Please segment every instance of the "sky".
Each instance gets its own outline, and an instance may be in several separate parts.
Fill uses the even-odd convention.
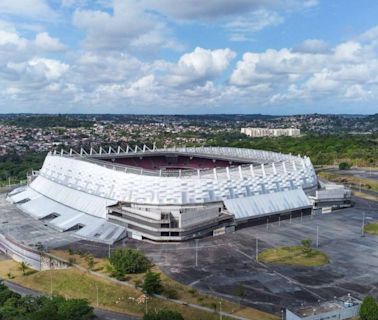
[[[0,113],[133,113],[166,114],[254,113],[271,114],[339,113],[369,114],[378,112],[378,1],[373,0],[93,0],[0,0]]]

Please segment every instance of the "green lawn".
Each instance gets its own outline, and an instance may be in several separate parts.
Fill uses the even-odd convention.
[[[329,262],[328,258],[324,253],[320,251],[315,249],[305,252],[303,246],[292,246],[290,247],[279,247],[275,248],[267,249],[261,252],[258,257],[260,262],[267,263],[288,265],[299,266],[321,266],[326,264]]]
[[[378,235],[378,221],[376,221],[371,223],[370,223],[366,225],[365,224],[364,230],[366,233],[374,235]]]

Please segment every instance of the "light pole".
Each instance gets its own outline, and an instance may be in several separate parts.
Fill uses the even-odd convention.
[[[109,243],[108,248],[108,257],[110,260],[111,250],[111,246]]]
[[[2,224],[5,225],[6,225],[7,232],[4,234],[8,235],[9,233],[9,221],[3,221]]]
[[[96,301],[97,309],[99,306],[99,292],[98,287],[96,283],[94,283],[96,288]]]
[[[52,299],[53,290],[52,275],[52,270],[50,267],[50,296]]]
[[[319,245],[319,227],[317,224],[317,228],[316,241],[316,246],[318,249]]]
[[[222,303],[223,302],[219,301],[220,309],[219,310],[220,320],[222,320]]]
[[[258,262],[258,238],[256,234],[256,262]]]
[[[198,267],[198,247],[199,239],[195,239],[195,266]]]
[[[365,212],[363,212],[362,222],[361,235],[363,237],[364,237],[364,233],[365,221]]]

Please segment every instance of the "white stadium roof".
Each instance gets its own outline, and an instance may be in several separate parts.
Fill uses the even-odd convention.
[[[281,212],[285,212],[312,206],[308,198],[302,189],[295,189],[293,190],[289,190],[265,194],[263,194],[237,199],[229,199],[224,201],[225,206],[230,213],[234,214],[235,219],[247,219],[254,217],[276,214]]]

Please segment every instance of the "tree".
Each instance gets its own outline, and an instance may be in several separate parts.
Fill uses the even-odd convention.
[[[243,285],[241,284],[237,284],[239,285],[235,288],[234,293],[236,295],[240,298],[239,303],[240,306],[242,302],[242,301],[245,296],[245,289]]]
[[[87,320],[92,319],[94,315],[93,312],[93,307],[90,306],[86,300],[82,299],[71,299],[65,300],[67,299],[59,298],[62,299],[58,303],[58,314],[60,319],[65,320],[78,319],[83,320]]]
[[[24,276],[26,273],[26,271],[28,268],[27,262],[26,264],[23,260],[19,265],[19,269],[22,273]]]
[[[113,274],[117,279],[122,279],[126,273],[141,273],[146,271],[150,268],[151,264],[150,260],[141,253],[140,251],[131,249],[117,249],[112,252],[109,261],[114,269]]]
[[[351,164],[346,162],[343,162],[339,163],[339,169],[342,170],[347,170],[351,168]]]
[[[95,262],[94,264],[94,258],[92,254],[87,254],[85,257],[86,263],[87,261],[88,270],[92,270],[94,266]]]
[[[361,320],[378,320],[378,307],[377,303],[373,297],[369,296],[368,296],[366,297],[365,297],[361,305],[360,310],[360,316]]]
[[[17,319],[40,320],[52,319],[57,320],[88,320],[94,317],[93,309],[86,300],[80,299],[66,299],[62,297],[54,297],[50,298],[45,296],[36,297],[28,296],[22,297],[18,294],[13,292],[0,282],[0,319],[15,320]]]
[[[163,309],[158,311],[146,313],[143,317],[143,320],[184,320],[183,316],[179,313],[179,312],[166,309]]]
[[[161,284],[160,274],[159,273],[155,273],[151,271],[148,271],[145,276],[144,281],[142,288],[143,290],[146,294],[150,294],[161,293],[163,288]]]
[[[310,251],[312,250],[311,247],[312,241],[309,239],[305,239],[301,241],[301,243],[303,247],[303,251],[306,253],[312,252]]]

